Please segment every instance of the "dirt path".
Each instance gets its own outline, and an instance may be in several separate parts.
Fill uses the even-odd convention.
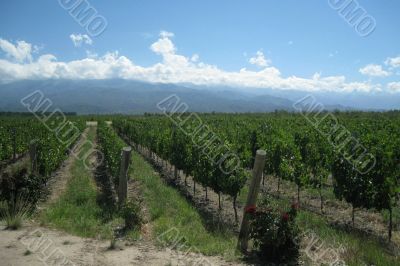
[[[133,245],[128,245],[119,242],[117,250],[109,250],[109,241],[90,239],[84,239],[79,237],[71,236],[65,233],[41,227],[33,226],[27,226],[22,229],[17,231],[12,231],[4,230],[4,227],[0,227],[0,251],[1,265],[7,266],[24,265],[40,266],[47,265],[98,265],[102,266],[117,265],[203,265],[236,265],[238,264],[227,263],[217,257],[207,257],[197,254],[173,251],[167,248],[159,248],[146,241],[141,241],[137,242]],[[202,260],[203,264],[194,264]]]

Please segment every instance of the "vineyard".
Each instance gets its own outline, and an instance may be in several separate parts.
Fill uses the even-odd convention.
[[[324,203],[322,190],[331,187],[337,200],[345,200],[354,208],[385,210],[389,212],[388,237],[391,238],[393,226],[393,212],[397,205],[399,192],[400,154],[400,118],[398,114],[376,114],[350,113],[338,114],[338,120],[376,159],[374,166],[366,173],[360,173],[352,163],[344,158],[357,151],[355,144],[336,146],[332,145],[341,137],[333,135],[325,137],[321,134],[300,115],[278,114],[268,115],[208,115],[200,116],[204,124],[210,127],[210,132],[196,132],[192,135],[187,134],[188,129],[196,126],[189,118],[187,123],[177,125],[173,119],[158,116],[142,118],[122,119],[114,121],[114,126],[118,132],[129,138],[135,143],[145,146],[165,160],[170,162],[187,175],[193,176],[194,181],[205,187],[209,187],[218,194],[231,195],[236,214],[236,201],[248,178],[247,170],[251,168],[256,149],[263,149],[268,151],[264,176],[271,175],[278,179],[278,192],[281,179],[290,181],[297,186],[299,203],[302,189],[310,187],[317,188],[320,193],[320,208],[323,213]],[[218,146],[202,148],[208,139],[201,133],[208,134],[212,132],[219,137],[223,144],[236,154],[240,160],[240,167],[227,174],[222,171],[220,167],[207,157],[207,152],[219,151]],[[196,138],[205,142],[196,144]]]
[[[71,117],[69,123],[84,132],[86,120],[94,119],[100,122],[91,126],[91,138],[98,153],[90,162],[98,169],[84,169],[82,161],[78,163],[75,171],[86,173],[71,183],[65,183],[72,188],[66,190],[59,203],[46,212],[44,222],[54,224],[67,231],[87,237],[94,237],[98,231],[106,238],[113,232],[109,224],[124,219],[126,227],[136,234],[143,223],[153,223],[158,234],[166,230],[165,221],[175,222],[169,215],[179,215],[174,209],[163,218],[162,213],[169,209],[168,203],[182,209],[182,203],[192,205],[189,210],[204,215],[213,222],[203,222],[209,227],[221,229],[221,221],[229,240],[210,235],[208,240],[223,244],[213,250],[209,250],[188,233],[187,237],[192,244],[200,247],[200,252],[214,255],[216,250],[232,249],[232,237],[236,238],[244,214],[268,211],[260,215],[270,220],[274,212],[263,200],[267,198],[278,205],[293,203],[282,219],[297,221],[301,226],[316,215],[326,223],[326,231],[337,230],[342,234],[360,234],[384,244],[367,244],[372,245],[382,245],[391,252],[381,261],[391,261],[392,256],[397,256],[400,243],[399,227],[400,223],[399,197],[400,189],[400,116],[399,112],[377,113],[364,113],[358,112],[334,113],[335,120],[325,121],[317,127],[301,114],[277,112],[268,114],[202,114],[193,119],[192,115],[179,114],[135,116]],[[3,163],[0,199],[12,201],[12,194],[33,193],[40,194],[53,174],[71,154],[71,149],[81,134],[74,135],[65,129],[54,131],[48,125],[58,124],[56,119],[45,124],[32,117],[0,117],[0,156]],[[257,149],[266,151],[265,167],[263,168],[259,206],[246,206],[246,199],[252,179],[252,171]],[[125,175],[129,175],[127,204],[121,206],[116,204],[118,189],[121,184],[122,151],[128,144],[135,148],[134,163]],[[29,159],[32,145],[36,148],[36,171],[32,171],[32,163],[25,165],[23,173],[9,177],[9,167]],[[144,161],[138,161],[140,156],[147,160],[161,175],[149,178],[151,170],[139,178]],[[156,210],[157,200],[171,184],[170,199],[164,198],[164,210]],[[252,235],[265,234],[266,222],[258,220],[252,223],[259,227]],[[72,226],[75,213],[85,212],[82,223]],[[372,227],[362,224],[364,219],[374,220]],[[349,217],[343,216],[343,209],[350,209]],[[300,218],[296,218],[296,212],[294,208],[300,208]],[[24,182],[10,182],[22,176]],[[59,135],[64,135],[69,141],[61,141]],[[198,231],[204,230],[200,221]],[[100,197],[97,193],[108,193]],[[142,203],[141,197],[148,202]],[[40,197],[35,196],[35,203]]]
[[[45,124],[34,118],[22,116],[24,117],[8,117],[0,118],[0,132],[1,138],[0,147],[1,167],[4,174],[1,180],[2,194],[2,198],[10,199],[12,197],[24,197],[29,198],[35,203],[43,192],[43,188],[54,173],[66,159],[72,148],[80,136],[80,132],[85,128],[84,121],[78,119],[70,123],[71,127],[75,128],[80,131],[73,131],[66,127],[59,128],[58,132],[54,132],[48,128],[59,124],[56,118],[48,120]],[[30,152],[34,152],[35,156],[34,162],[28,160],[31,157]],[[16,174],[13,165],[20,165]]]

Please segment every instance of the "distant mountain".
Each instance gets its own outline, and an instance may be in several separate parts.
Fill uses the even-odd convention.
[[[316,101],[324,105],[325,109],[330,110],[362,110],[366,111],[371,110],[371,111],[398,110],[400,109],[400,93],[376,92],[351,92],[347,93],[337,92],[329,92],[321,91],[311,92],[292,90],[262,89],[256,89],[252,92],[260,95],[266,93],[273,96],[287,99],[294,102],[308,95],[311,95],[315,97]]]
[[[300,90],[287,89],[253,88],[230,88],[230,90],[239,91],[245,91],[247,95],[252,95],[253,97],[267,95],[285,99],[294,102],[296,102],[308,95],[312,95],[316,100],[319,103],[323,104],[326,110],[362,110],[366,111],[371,110],[371,111],[398,110],[400,109],[400,93],[389,93],[384,91],[378,92],[351,92],[347,93],[330,91],[331,92],[323,91],[314,91],[312,92]],[[207,87],[187,84],[186,86],[193,88],[206,88],[209,90],[217,91],[222,90],[227,90],[227,87],[221,87],[217,86]]]
[[[47,98],[51,99],[54,105],[65,112],[76,112],[82,114],[100,114],[111,113],[138,114],[146,112],[161,112],[156,108],[157,103],[174,93],[189,106],[189,112],[269,112],[277,110],[293,111],[293,103],[311,93],[305,91],[268,89],[217,87],[198,86],[191,84],[156,84],[137,81],[117,79],[109,79],[107,80],[27,80],[4,84],[0,84],[0,111],[26,111],[19,101],[24,97],[35,90],[41,90]],[[400,94],[378,93],[355,93],[313,92],[312,94],[318,102],[323,104],[326,110],[374,110],[378,111],[396,109],[400,109]]]
[[[42,91],[44,95],[52,101],[55,106],[66,112],[76,112],[82,114],[98,114],[113,113],[136,114],[147,112],[161,112],[157,108],[157,103],[174,93],[189,106],[189,111],[196,112],[269,112],[277,110],[292,110],[293,102],[284,98],[268,95],[255,95],[227,88],[218,90],[199,88],[190,88],[178,85],[168,84],[154,84],[135,81],[121,80],[48,80],[41,81],[35,80],[27,80],[0,85],[0,111],[27,111],[20,103],[21,99],[36,90]]]

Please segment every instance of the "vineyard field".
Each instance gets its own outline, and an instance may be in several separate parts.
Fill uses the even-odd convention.
[[[220,232],[215,235],[207,231],[207,238],[218,242],[219,248],[209,249],[203,240],[191,236],[185,224],[179,225],[188,235],[191,245],[197,245],[203,253],[210,255],[229,254],[230,259],[237,259],[232,250],[234,239],[247,212],[246,202],[252,177],[252,170],[257,150],[266,150],[265,166],[263,170],[259,200],[256,205],[262,207],[266,198],[281,209],[291,204],[298,207],[299,217],[294,220],[303,231],[312,230],[316,223],[321,224],[319,234],[330,234],[326,241],[339,241],[337,237],[350,240],[359,248],[365,236],[369,244],[359,252],[366,255],[376,248],[390,250],[374,257],[371,261],[380,261],[389,266],[397,255],[400,242],[399,178],[400,168],[400,112],[379,113],[351,112],[334,114],[335,120],[326,121],[318,127],[301,114],[282,112],[265,114],[198,114],[195,120],[189,114],[130,116],[113,115],[101,116],[74,116],[69,119],[82,133],[86,127],[91,128],[91,146],[86,145],[85,149],[95,149],[90,163],[95,165],[95,169],[83,168],[83,162],[78,160],[71,179],[77,181],[64,183],[72,188],[66,190],[67,196],[61,197],[59,205],[53,206],[45,213],[44,223],[53,223],[69,232],[84,236],[94,237],[98,226],[103,238],[113,233],[106,221],[117,223],[123,219],[135,229],[128,231],[130,240],[138,238],[140,225],[152,218],[158,234],[167,229],[165,223],[172,224],[174,219],[187,219],[169,208],[168,203],[183,209],[196,219],[197,224],[203,224]],[[1,117],[2,158],[6,165],[5,172],[16,163],[12,161],[14,146],[17,154],[29,158],[29,147],[34,139],[37,146],[37,173],[28,173],[16,194],[34,190],[39,194],[51,176],[71,153],[70,149],[75,142],[63,143],[51,129],[33,117]],[[128,171],[128,201],[120,211],[116,200],[121,180],[122,149],[128,145],[135,149],[133,162]],[[77,215],[82,212],[87,212],[86,221],[88,228],[81,224],[71,225],[70,215]],[[0,189],[3,200],[11,196],[12,188],[4,186]],[[160,175],[154,175],[150,166],[145,166],[146,174],[140,173],[145,158]],[[351,256],[345,260],[351,265],[358,265],[359,259]],[[162,198],[166,209],[156,207],[158,197]],[[2,174],[2,184],[6,184],[7,177]],[[198,231],[209,230],[199,225]],[[99,221],[96,215],[106,215]],[[96,197],[104,198],[96,204]],[[148,211],[147,204],[155,209]],[[108,193],[99,197],[96,193]],[[366,162],[359,158],[370,158]],[[93,170],[93,184],[90,176]],[[142,214],[151,218],[141,218]],[[35,196],[35,203],[40,197]],[[30,179],[35,185],[29,184]]]

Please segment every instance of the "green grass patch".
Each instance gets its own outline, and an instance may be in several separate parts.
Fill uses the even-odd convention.
[[[195,208],[175,189],[167,185],[147,162],[139,155],[133,151],[133,165],[130,175],[140,181],[145,202],[150,213],[150,217],[153,229],[154,239],[166,232],[168,236],[158,243],[166,245],[165,241],[172,245],[178,239],[183,239],[177,244],[184,244],[193,248],[192,252],[197,250],[206,255],[222,255],[226,258],[233,258],[235,255],[237,236],[230,232],[222,228],[218,229],[210,229],[205,226],[205,222]]]
[[[121,223],[120,219],[113,217],[109,217],[109,212],[105,213],[104,208],[100,207],[97,201],[98,197],[98,192],[96,184],[90,171],[85,166],[83,161],[76,159],[71,168],[71,173],[72,177],[67,184],[66,190],[57,201],[48,207],[40,216],[42,223],[50,225],[75,235],[83,237],[97,237],[110,239],[113,235],[113,227],[117,224]],[[94,141],[96,134],[96,128],[90,128],[88,135],[88,141]],[[91,146],[89,145],[82,147],[82,152],[87,152]]]
[[[385,248],[377,241],[367,236],[363,236],[355,232],[349,232],[330,226],[330,225],[325,218],[311,212],[300,210],[298,213],[297,220],[299,227],[302,232],[311,231],[315,233],[321,240],[325,241],[325,247],[337,249],[342,246],[346,250],[341,256],[349,266],[364,265],[378,265],[383,266],[400,265],[399,260],[387,252]],[[282,199],[271,199],[275,204],[281,206],[288,205],[289,201]]]
[[[343,255],[347,265],[351,266],[352,265],[400,265],[400,261],[388,253],[383,246],[373,239],[357,234],[358,233],[345,232],[339,229],[331,228],[324,218],[312,213],[304,211],[299,211],[298,220],[299,225],[302,230],[312,230],[322,239],[334,247],[344,246],[346,251]]]

